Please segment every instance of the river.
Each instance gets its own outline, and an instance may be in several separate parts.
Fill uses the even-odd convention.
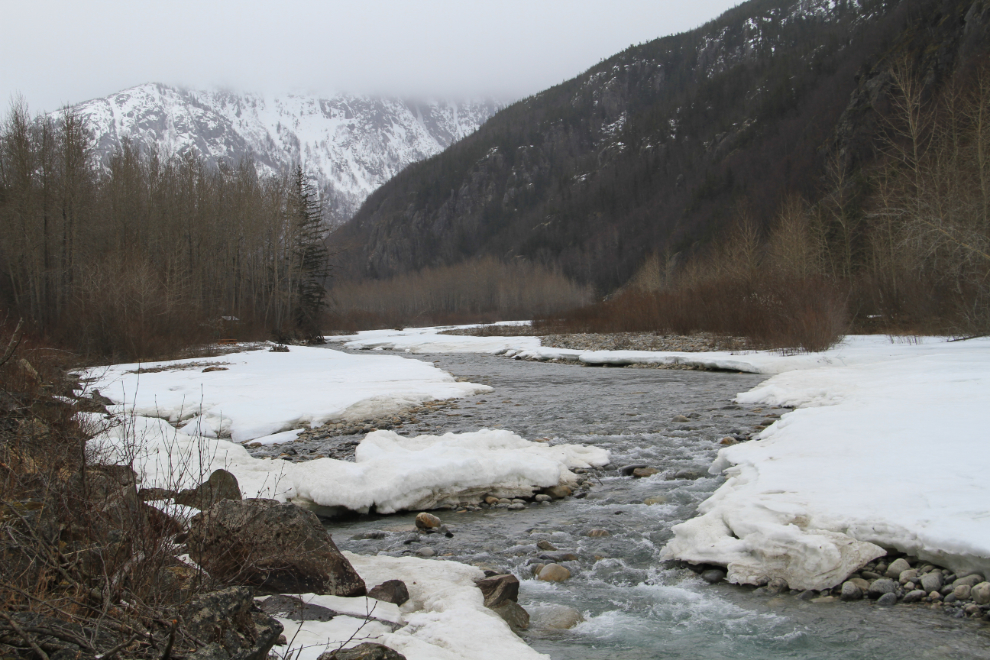
[[[554,443],[589,443],[611,450],[613,464],[595,474],[589,495],[516,510],[494,509],[472,512],[436,511],[454,535],[419,537],[411,533],[414,515],[370,516],[326,523],[338,547],[360,553],[412,554],[429,544],[438,557],[514,574],[522,580],[520,602],[533,616],[533,625],[522,636],[532,646],[555,660],[686,658],[793,658],[797,659],[990,658],[990,625],[973,621],[952,619],[923,605],[880,608],[871,603],[812,603],[790,595],[772,597],[754,594],[752,588],[726,584],[708,585],[689,569],[663,564],[658,556],[674,525],[695,515],[696,509],[724,480],[706,473],[725,435],[746,435],[787,411],[735,405],[731,398],[761,382],[762,376],[678,370],[582,367],[570,364],[539,363],[473,355],[416,356],[469,381],[493,386],[494,392],[462,400],[457,406],[422,415],[400,431],[408,434],[457,432],[499,427],[509,429],[528,439],[551,438]],[[535,548],[538,540],[547,540],[560,551],[576,554],[570,581],[546,584],[532,578],[530,566],[544,551]],[[542,628],[544,615],[560,605],[583,611],[586,620],[570,630]],[[619,475],[619,466],[643,463],[660,469],[662,473],[642,480]],[[701,474],[701,478],[672,479],[673,474],[687,470]],[[588,537],[591,528],[608,530],[610,536]]]

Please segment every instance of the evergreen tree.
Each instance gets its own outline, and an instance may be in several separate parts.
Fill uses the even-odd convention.
[[[326,306],[326,281],[330,273],[328,249],[324,243],[321,202],[308,177],[301,166],[297,166],[293,184],[293,217],[294,227],[293,256],[296,268],[296,287],[293,311],[296,328],[307,338],[321,337],[320,318]]]

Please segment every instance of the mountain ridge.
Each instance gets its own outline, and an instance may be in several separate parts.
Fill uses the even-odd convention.
[[[227,90],[190,90],[157,83],[149,83],[70,106],[92,129],[96,154],[101,159],[120,147],[125,138],[143,149],[157,149],[166,153],[183,153],[191,149],[213,165],[222,160],[234,163],[250,156],[261,174],[277,173],[299,162],[316,181],[324,202],[325,219],[332,227],[350,218],[369,193],[413,162],[429,157],[475,131],[499,106],[491,99],[476,101],[429,101],[339,94],[327,97],[301,94],[282,95],[239,93]]]

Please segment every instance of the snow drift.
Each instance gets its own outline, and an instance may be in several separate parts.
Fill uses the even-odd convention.
[[[838,584],[862,565],[891,547],[961,572],[990,572],[990,444],[986,438],[986,411],[990,409],[990,339],[951,343],[935,340],[893,345],[884,339],[854,339],[850,358],[842,364],[786,372],[737,397],[741,403],[798,406],[760,434],[759,440],[722,449],[710,472],[726,474],[727,482],[699,507],[700,516],[674,527],[675,536],[663,551],[664,558],[726,565],[729,581],[756,584],[779,576],[795,589],[821,589]]]

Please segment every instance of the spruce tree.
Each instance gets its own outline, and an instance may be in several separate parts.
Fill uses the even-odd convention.
[[[297,275],[293,314],[297,330],[307,339],[314,339],[321,336],[320,319],[326,304],[326,292],[325,283],[330,273],[328,248],[324,244],[321,201],[301,166],[297,166],[293,186],[294,206],[293,210],[295,226],[293,252]]]

